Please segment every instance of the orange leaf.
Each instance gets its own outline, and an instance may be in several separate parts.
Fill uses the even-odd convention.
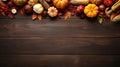
[[[5,4],[4,3],[0,1],[0,8],[2,6],[3,7],[7,5]]]
[[[38,19],[41,20],[42,20],[42,15],[38,15]]]
[[[20,9],[19,12],[22,16],[23,15],[25,14],[24,9]]]
[[[65,21],[66,20],[70,18],[71,16],[71,12],[67,11],[64,16]]]
[[[1,12],[1,15],[5,16],[5,12]]]
[[[33,14],[32,16],[32,20],[35,20],[37,18],[37,14]]]

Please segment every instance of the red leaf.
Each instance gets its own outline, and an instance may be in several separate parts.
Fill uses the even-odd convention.
[[[14,15],[10,12],[9,11],[8,16],[9,18],[13,19],[14,17]]]

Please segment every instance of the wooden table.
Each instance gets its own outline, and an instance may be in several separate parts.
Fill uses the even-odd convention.
[[[120,67],[120,23],[110,23],[109,20],[104,22],[103,24],[100,24],[93,20],[84,19],[80,19],[79,17],[74,16],[70,19],[69,20],[59,19],[53,19],[45,18],[41,21],[36,20],[34,21],[31,20],[31,16],[23,16],[17,15],[15,19],[11,20],[10,19],[6,17],[0,16],[0,67]]]

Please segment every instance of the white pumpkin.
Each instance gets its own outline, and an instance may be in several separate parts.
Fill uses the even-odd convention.
[[[49,7],[48,10],[48,12],[47,12],[50,17],[54,17],[57,16],[58,12],[58,10],[54,7]]]
[[[42,5],[39,3],[35,4],[33,7],[33,11],[37,13],[37,14],[41,14],[42,13],[44,9]]]

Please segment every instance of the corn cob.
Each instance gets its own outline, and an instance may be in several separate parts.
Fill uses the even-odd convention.
[[[111,7],[112,11],[114,11],[118,8],[120,7],[120,0],[119,0]]]

